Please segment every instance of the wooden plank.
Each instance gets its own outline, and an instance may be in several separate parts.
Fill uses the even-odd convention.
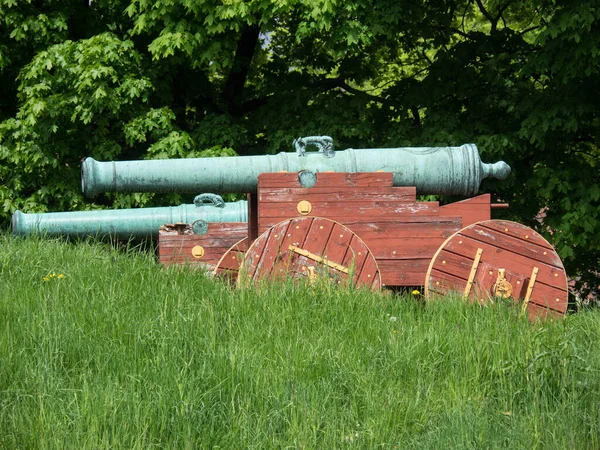
[[[461,218],[457,217],[446,217],[440,218],[436,213],[430,214],[407,215],[386,217],[357,219],[357,217],[341,217],[336,221],[351,229],[360,235],[360,234],[369,229],[377,233],[384,233],[388,232],[393,233],[407,224],[414,224],[416,230],[421,225],[426,228],[428,223],[434,224],[438,223],[448,227],[457,231],[461,228]],[[270,218],[260,218],[260,224],[259,231],[263,232],[272,226],[282,221],[281,217],[274,217]],[[454,224],[451,228],[449,224]]]
[[[479,264],[483,250],[482,248],[478,248],[475,254],[473,262],[470,270],[468,279],[465,288],[463,296],[466,297],[470,296],[472,286],[474,282],[475,276],[479,267]]]
[[[363,218],[366,220],[380,220],[384,219],[393,220],[402,220],[403,216],[407,216],[422,215],[426,216],[437,215],[439,211],[438,202],[418,202],[414,203],[398,202],[375,202],[360,204],[354,204],[331,202],[311,202],[312,206],[312,211],[309,216],[317,216],[330,218],[332,220],[341,221],[344,219],[352,219]],[[297,203],[277,202],[279,203],[272,203],[260,204],[259,223],[259,227],[264,227],[264,218],[289,218],[298,216]],[[309,197],[305,200],[311,201]]]
[[[250,244],[257,238],[259,234],[258,229],[259,229],[258,222],[259,218],[258,203],[258,195],[249,193],[247,195],[248,214],[247,231],[247,236]]]
[[[258,195],[261,203],[270,202],[297,202],[308,198],[312,202],[366,202],[381,201],[416,202],[416,187],[394,187],[380,186],[376,187],[372,186],[362,187],[329,187],[323,188],[314,187],[312,188],[267,188],[261,187]]]
[[[417,259],[426,258],[431,259],[437,250],[444,241],[444,238],[432,236],[431,238],[420,237],[416,238],[407,238],[392,236],[379,236],[372,233],[367,233],[361,234],[357,233],[372,251],[376,259]]]
[[[214,274],[223,280],[233,285],[237,280],[240,266],[248,249],[248,239],[244,238],[235,244],[229,249],[223,255],[216,265],[213,271]]]
[[[245,255],[248,249],[248,239],[243,239],[230,248],[227,253],[219,263],[219,270],[239,270],[239,266]]]
[[[356,285],[362,285],[371,286],[376,277],[379,270],[378,266],[374,258],[368,258],[363,264],[360,272],[355,277],[356,281]]]
[[[232,233],[237,233],[244,232],[247,226],[247,222],[216,222],[214,223],[208,223],[208,229],[207,234],[210,233],[216,235],[220,233],[224,235]],[[159,240],[168,236],[180,236],[184,235],[197,236],[193,231],[191,224],[177,223],[179,224],[166,224],[160,227],[159,232]]]
[[[496,233],[490,233],[484,227],[475,226],[474,228],[462,230],[457,237],[448,243],[447,250],[459,253],[465,253],[460,250],[459,246],[475,245],[493,247],[498,255],[503,252],[507,253],[506,258],[518,258],[519,261],[526,260],[535,261],[545,266],[557,268],[562,268],[562,263],[555,251],[550,251],[535,244],[527,242],[523,240]]]
[[[320,220],[317,222],[313,222],[307,234],[305,242],[300,247],[305,250],[318,255],[322,255],[327,245],[332,230],[335,224],[335,222],[328,220]]]
[[[421,259],[404,260],[398,259],[377,259],[377,263],[381,274],[382,282],[385,286],[390,287],[399,286],[397,287],[408,286],[423,286],[425,281],[427,271],[431,258],[423,258]]]
[[[355,279],[358,274],[362,271],[363,266],[365,262],[369,256],[368,250],[362,241],[354,234],[352,234],[352,238],[350,242],[350,246],[354,251],[347,252],[341,264],[346,267],[350,268],[351,273],[353,273]]]
[[[554,247],[549,243],[547,242],[545,238],[530,228],[527,229],[531,232],[525,232],[521,231],[521,228],[512,227],[503,225],[507,221],[493,221],[482,225],[486,228],[497,231],[520,240],[527,241],[544,248],[548,250],[554,251]]]
[[[277,225],[267,232],[268,236],[265,239],[265,235],[261,235],[260,239],[264,239],[266,240],[264,249],[258,262],[253,279],[268,279],[270,276],[273,268],[278,260],[283,249],[278,245],[287,233],[292,223],[288,222],[284,222]]]
[[[258,266],[258,262],[261,258],[267,244],[268,238],[270,236],[271,228],[258,237],[249,247],[248,251],[245,256],[244,262],[240,268],[240,277],[237,281],[246,280],[253,280]]]
[[[302,217],[291,220],[289,229],[286,235],[281,242],[281,248],[284,249],[289,247],[289,245],[293,245],[303,247],[310,227],[312,224],[311,220],[308,221]]]
[[[324,265],[338,271],[348,274],[349,272],[348,268],[334,262],[325,257],[320,256],[295,246],[291,245],[288,248],[290,252],[296,253],[306,258],[316,262]]]
[[[358,173],[336,172],[320,172],[315,174],[317,180],[314,187],[353,187],[386,186],[391,187],[393,184],[393,174],[389,172],[370,172]],[[299,181],[297,172],[290,172],[288,173],[261,173],[258,177],[258,184],[259,190],[263,188],[287,188],[294,187],[301,188]]]
[[[324,249],[324,255],[329,259],[336,261],[343,261],[350,247],[349,247],[352,237],[351,233],[345,233],[343,226],[336,222],[331,231],[330,237]]]
[[[373,282],[370,287],[372,288],[370,289],[380,289],[381,286],[382,288],[381,273],[379,270],[373,280]]]
[[[558,311],[556,311],[539,306],[535,304],[530,303],[527,309],[528,316],[531,321],[538,319],[545,320],[551,318],[559,318],[563,315]]]
[[[462,228],[478,222],[489,220],[491,219],[491,198],[490,194],[484,194],[469,199],[444,205],[440,207],[440,216],[445,217],[453,216],[462,218]]]
[[[419,238],[424,237],[428,238],[433,237],[447,238],[457,231],[461,230],[461,223],[460,219],[455,217],[423,216],[419,215],[414,217],[414,221],[404,221],[404,216],[400,222],[396,220],[386,221],[379,221],[375,220],[365,221],[348,221],[343,224],[361,237],[368,232],[380,237],[393,236],[399,238]]]
[[[437,265],[438,270],[449,274],[459,278],[463,278],[466,283],[473,260],[463,254],[459,254],[450,252],[444,248],[440,252],[438,258],[440,264]],[[465,253],[467,254],[473,249],[470,247]]]
[[[429,275],[428,283],[429,291],[441,294],[453,294],[462,297],[464,293],[464,290],[467,284],[467,280],[462,278],[455,277],[446,273],[441,272],[434,268],[433,268]],[[471,298],[473,298],[472,294]]]
[[[235,233],[228,236],[218,236],[214,237],[212,236],[177,236],[177,238],[167,239],[162,239],[159,245],[159,250],[176,249],[187,248],[191,248],[197,245],[200,245],[206,247],[221,247],[228,248],[239,240],[245,237],[245,233]]]

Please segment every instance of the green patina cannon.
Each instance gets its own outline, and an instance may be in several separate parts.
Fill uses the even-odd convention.
[[[316,172],[392,172],[394,186],[415,186],[418,194],[463,195],[468,196],[476,194],[483,179],[490,178],[505,179],[510,173],[510,167],[502,161],[492,164],[482,163],[475,144],[466,144],[459,147],[389,148],[334,151],[332,138],[326,136],[302,138],[295,141],[296,153],[280,153],[276,155],[233,157],[109,162],[98,162],[91,158],[85,160],[82,167],[82,189],[85,194],[92,197],[102,192],[195,192],[206,190],[217,192],[256,192],[258,175],[267,172],[301,172],[301,181],[305,187],[310,187]],[[307,145],[315,145],[319,151],[305,152]]]
[[[247,222],[247,204],[246,200],[235,202],[225,203],[220,197],[213,194],[203,194],[196,197],[193,204],[185,204],[174,207],[145,208],[114,210],[105,210],[28,214],[17,211],[13,214],[12,221],[13,234],[19,235],[43,234],[48,235],[78,237],[89,236],[110,236],[120,239],[157,237],[161,226],[165,224],[176,223],[183,223],[194,224],[194,231],[198,234],[204,234],[207,223],[236,222]]]

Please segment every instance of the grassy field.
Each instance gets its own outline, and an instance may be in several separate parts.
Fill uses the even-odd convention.
[[[0,448],[258,448],[474,449],[493,448],[528,449],[599,449],[600,441],[600,312],[586,310],[554,322],[531,324],[508,305],[476,306],[452,299],[426,304],[413,297],[280,284],[264,290],[234,290],[193,270],[167,270],[158,266],[151,254],[133,250],[125,253],[97,243],[64,244],[58,241],[22,240],[0,235]]]

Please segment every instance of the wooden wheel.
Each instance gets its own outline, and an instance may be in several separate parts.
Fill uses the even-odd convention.
[[[425,283],[425,297],[430,298],[434,293],[441,294],[456,292],[472,300],[486,301],[491,298],[511,298],[522,303],[523,312],[527,312],[530,318],[562,315],[566,312],[568,301],[568,290],[566,274],[560,258],[552,246],[540,235],[530,228],[515,222],[499,220],[489,220],[470,225],[460,230],[448,238],[436,252],[428,268]]]
[[[240,266],[248,249],[248,239],[247,237],[235,243],[231,248],[230,247],[220,259],[213,271],[213,275],[229,282],[232,284],[236,282]]]
[[[241,283],[246,280],[273,280],[290,278],[307,279],[311,282],[322,279],[330,280],[341,285],[365,286],[377,289],[381,289],[381,280],[378,265],[370,250],[358,236],[340,223],[320,217],[299,217],[281,222],[260,235],[248,249],[238,279]]]

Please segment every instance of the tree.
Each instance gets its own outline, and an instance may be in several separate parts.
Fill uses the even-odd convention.
[[[0,38],[0,74],[10,87],[0,93],[5,112],[0,125],[1,203],[5,219],[15,209],[38,210],[141,205],[182,199],[178,196],[126,195],[103,196],[93,204],[81,197],[78,180],[81,159],[88,155],[102,160],[189,156],[202,154],[245,154],[268,153],[289,149],[293,137],[315,133],[333,135],[339,148],[414,145],[453,145],[475,141],[486,160],[505,159],[513,168],[513,175],[505,182],[489,183],[484,187],[511,204],[509,217],[536,227],[556,245],[570,272],[582,275],[581,282],[595,280],[590,270],[598,266],[600,251],[597,124],[598,14],[595,0],[575,0],[564,6],[548,0],[433,0],[417,2],[410,0],[283,0],[221,1],[158,0],[30,1],[0,0],[0,13],[6,26]]]

